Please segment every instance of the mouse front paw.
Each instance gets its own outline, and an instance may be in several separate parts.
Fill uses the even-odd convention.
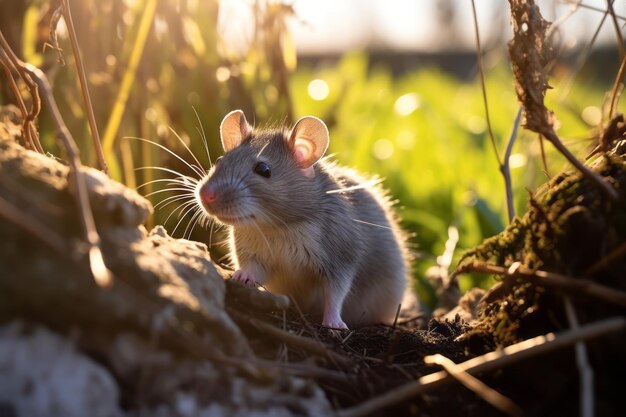
[[[348,328],[344,321],[340,318],[335,318],[333,319],[324,319],[322,324],[326,327],[333,329],[348,329]]]
[[[239,269],[241,270],[236,270],[231,279],[237,282],[250,286],[255,286],[256,282],[256,280],[255,276],[251,272],[244,270]]]

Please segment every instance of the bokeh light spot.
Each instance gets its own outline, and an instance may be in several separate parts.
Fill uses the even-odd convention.
[[[471,133],[476,134],[481,134],[485,132],[487,125],[485,119],[479,116],[469,116],[466,121],[466,127]]]
[[[311,81],[308,85],[308,93],[310,97],[314,100],[319,101],[325,100],[328,96],[330,91],[327,83],[323,80],[319,79],[316,79]]]
[[[231,73],[229,69],[227,67],[221,66],[217,68],[216,73],[216,78],[218,82],[225,82],[231,77]]]
[[[526,155],[519,153],[515,153],[509,156],[509,165],[511,169],[519,168],[525,166],[527,163],[527,159]]]
[[[381,138],[374,143],[373,147],[373,151],[374,155],[377,159],[384,160],[389,158],[393,155],[394,151],[394,146],[392,142],[385,138]]]
[[[421,102],[420,98],[417,94],[413,93],[408,93],[401,96],[396,100],[394,105],[394,109],[399,115],[404,116],[408,116],[421,106]]]
[[[600,124],[602,117],[602,113],[599,107],[593,106],[589,106],[584,108],[581,114],[582,119],[590,126],[595,126]]]

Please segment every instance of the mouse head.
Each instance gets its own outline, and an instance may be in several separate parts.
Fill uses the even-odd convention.
[[[319,161],[327,150],[329,139],[328,129],[320,119],[310,116],[299,119],[291,130],[255,130],[250,126],[241,110],[236,110],[229,113],[223,120],[220,127],[221,140],[225,152],[196,190],[197,200],[207,212],[227,224],[238,225],[254,222],[259,224],[278,217],[280,221],[300,219],[312,207],[311,194],[315,184],[315,163]]]
[[[328,147],[329,141],[329,133],[327,128],[323,121],[313,116],[305,116],[297,121],[288,136],[288,145],[304,175],[310,178],[314,176],[314,171],[313,166],[325,153]],[[223,120],[220,127],[220,131],[221,139],[224,151],[228,152],[239,146],[252,133],[252,129],[246,120],[244,113],[240,110],[234,110],[227,115]]]

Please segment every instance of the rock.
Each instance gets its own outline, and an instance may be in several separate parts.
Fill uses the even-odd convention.
[[[92,417],[111,417],[120,416],[118,387],[110,373],[104,368],[76,350],[72,343],[40,326],[28,326],[20,321],[0,327],[0,404],[5,403],[16,417],[83,417],[88,413]]]
[[[69,251],[65,257],[59,257],[22,228],[0,217],[0,223],[5,239],[0,245],[0,272],[4,276],[0,281],[0,313],[24,315],[54,326],[69,323],[120,329],[138,327],[147,332],[158,331],[163,339],[184,345],[180,332],[203,338],[210,347],[236,356],[249,354],[246,340],[224,310],[225,287],[223,279],[211,261],[206,246],[189,241],[172,239],[163,231],[149,235],[141,224],[152,210],[149,202],[135,192],[92,169],[85,169],[90,200],[101,239],[105,262],[115,276],[113,288],[105,291],[95,286],[88,272],[77,208],[68,185],[69,168],[51,158],[25,150],[14,141],[4,138],[0,143],[0,196],[20,211],[27,221],[35,219],[65,240]],[[166,325],[156,325],[167,316]]]

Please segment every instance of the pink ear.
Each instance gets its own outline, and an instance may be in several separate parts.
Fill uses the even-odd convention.
[[[289,141],[293,153],[297,161],[303,170],[307,170],[323,156],[328,146],[329,140],[329,134],[326,126],[323,121],[314,117],[308,116],[300,119],[294,126]]]
[[[220,135],[224,151],[230,151],[236,147],[249,135],[251,128],[247,122],[244,113],[240,110],[234,110],[225,116],[220,125]]]

